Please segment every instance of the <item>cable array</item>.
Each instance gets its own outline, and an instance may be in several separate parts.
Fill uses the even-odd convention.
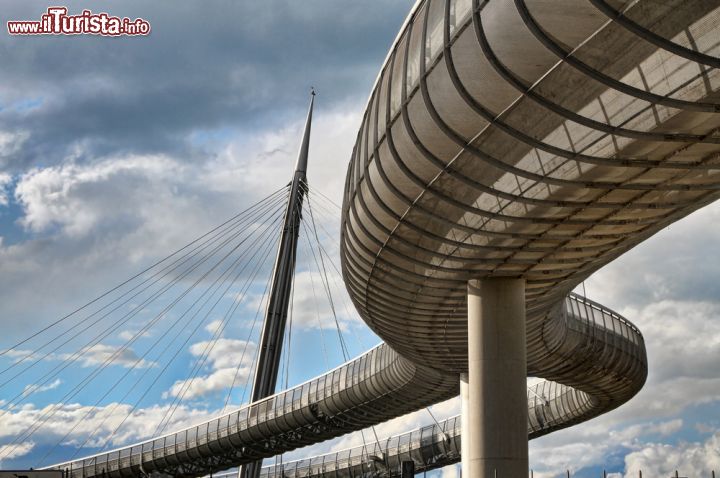
[[[284,186],[227,221],[71,312],[0,352],[7,363],[0,370],[0,390],[23,389],[11,395],[0,411],[0,421],[19,407],[31,403],[31,396],[59,379],[65,385],[55,402],[38,411],[32,422],[4,446],[0,459],[11,456],[18,447],[34,438],[71,403],[81,402],[83,409],[55,443],[45,449],[36,466],[40,466],[62,453],[64,445],[74,444],[73,460],[86,449],[106,450],[123,442],[142,408],[151,404],[160,408],[150,436],[157,437],[176,426],[178,413],[183,407],[196,405],[193,391],[211,362],[213,352],[229,330],[244,333],[231,380],[223,390],[222,408],[207,411],[210,415],[221,414],[231,407],[237,386],[241,404],[247,398],[259,354],[256,346],[261,328],[258,320],[267,307],[272,276],[271,271],[290,190]],[[296,334],[301,344],[317,333],[326,370],[350,359],[351,349],[345,333],[353,332],[358,352],[367,349],[351,323],[358,318],[344,288],[336,259],[340,246],[334,233],[340,210],[335,203],[303,182],[301,186],[308,199],[303,205],[299,245],[295,259],[297,273],[308,273],[311,290],[298,289],[294,275],[278,387],[286,389],[299,379],[293,369]],[[316,324],[295,324],[296,302],[311,291]],[[332,327],[338,347],[331,355],[325,331]],[[104,415],[90,430],[83,430],[83,425],[104,408]],[[189,361],[186,372],[177,381],[178,371]],[[276,465],[282,468],[283,455],[276,456]],[[204,329],[212,336],[203,341]],[[187,354],[193,344],[193,355]]]
[[[13,360],[0,370],[0,391],[18,390],[2,405],[0,420],[27,402],[36,392],[61,379],[66,385],[54,403],[40,410],[28,426],[3,448],[0,459],[11,456],[18,446],[31,439],[66,406],[74,401],[86,402],[88,396],[95,397],[58,442],[44,453],[38,464],[45,462],[73,435],[81,434],[83,422],[105,405],[109,412],[81,441],[75,455],[95,441],[107,449],[135,412],[151,398],[157,399],[172,378],[189,344],[196,340],[218,312],[224,310],[204,348],[196,358],[187,379],[167,404],[155,432],[160,433],[173,423],[173,418],[208,362],[210,355],[230,323],[256,294],[261,293],[261,299],[244,342],[245,346],[224,403],[227,408],[241,368],[253,366],[245,361],[248,346],[253,343],[259,311],[267,291],[266,277],[277,242],[279,228],[289,193],[287,186],[267,196],[217,227],[68,314],[0,352],[0,357]],[[122,410],[121,419],[108,436],[102,436],[106,421]],[[128,399],[132,402],[124,411],[121,407]],[[32,383],[19,384],[33,376]]]

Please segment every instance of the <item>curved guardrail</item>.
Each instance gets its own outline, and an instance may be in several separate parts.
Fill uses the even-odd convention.
[[[356,477],[370,476],[375,478],[396,477],[401,476],[401,466],[404,461],[414,461],[416,473],[428,471],[457,463],[461,460],[461,416],[455,416],[440,422],[372,443],[310,458],[271,465],[262,469],[261,478],[335,478],[339,476]],[[559,410],[571,409],[576,413],[585,408],[575,389],[552,382],[542,382],[531,388],[528,393],[528,406],[531,413],[528,429],[530,440],[544,434],[544,419],[557,422],[564,421],[558,413]],[[541,400],[539,404],[536,393],[554,398]],[[215,477],[232,476],[228,475],[215,475]]]
[[[461,423],[459,417],[452,417],[435,425],[427,426],[373,443],[323,455],[263,468],[261,478],[289,478],[353,476],[394,477],[400,476],[402,461],[414,460],[416,473],[443,467],[460,461],[461,439]],[[596,348],[598,337],[611,338],[606,344],[613,349],[613,354],[597,354],[601,366],[612,364],[607,368],[608,374],[621,374],[634,366],[646,371],[645,349],[642,334],[632,323],[610,310],[581,296],[571,295],[567,299],[559,318],[575,335],[574,340],[577,346]],[[543,381],[528,388],[528,438],[532,439],[589,419],[605,411],[602,403],[592,396],[577,389],[551,381]],[[612,359],[612,355],[619,357],[623,355],[633,359],[625,361]]]
[[[418,367],[382,344],[353,360],[319,377],[269,398],[195,426],[141,443],[50,467],[66,470],[68,478],[115,477],[147,475],[200,476],[345,434],[456,396],[458,392],[457,377]],[[560,347],[568,354],[577,348],[595,350],[596,354],[586,362],[585,368],[602,367],[610,374],[622,374],[628,366],[645,374],[646,366],[644,342],[641,334],[630,322],[610,310],[576,295],[570,295],[565,302],[565,306],[552,312],[552,320],[565,325],[571,339]],[[529,417],[528,430],[532,438],[593,417],[607,409],[604,403],[585,393],[551,382],[544,382],[531,388],[528,394]],[[335,455],[335,462],[327,455],[317,467],[319,458],[284,466],[287,476],[320,476],[350,467],[371,468],[378,472],[396,470],[404,457],[394,458],[397,448],[389,438],[384,447],[361,453],[356,449],[347,456]],[[416,455],[418,469],[443,463],[439,455],[420,460],[423,455]],[[450,452],[443,460],[457,459]],[[597,346],[598,340],[602,340],[604,353]],[[628,361],[615,360],[621,356],[627,357]],[[403,454],[404,444],[397,453]],[[545,397],[541,404],[538,397]]]
[[[148,474],[165,474],[173,476],[199,476],[278,454],[291,449],[331,438],[378,423],[452,397],[457,394],[457,381],[431,369],[418,367],[401,357],[386,345],[381,344],[359,357],[319,377],[265,399],[197,425],[150,440],[84,458],[46,467],[66,470],[70,478],[137,476]]]
[[[400,476],[402,461],[414,460],[416,472],[427,471],[456,463],[460,460],[461,440],[461,423],[459,417],[452,417],[435,425],[427,426],[382,440],[328,454],[266,466],[262,471],[261,478],[289,478],[353,476],[392,477]],[[528,388],[528,438],[532,439],[593,417],[602,411],[593,397],[574,388],[550,381],[543,381]],[[622,317],[592,301],[572,294],[567,300],[560,318],[570,329],[583,336],[582,344],[586,347],[592,347],[596,337],[615,337],[610,342],[617,353],[628,353],[641,367],[645,367],[645,351],[642,335],[634,325]],[[610,367],[608,373],[621,373],[627,363],[618,368]]]

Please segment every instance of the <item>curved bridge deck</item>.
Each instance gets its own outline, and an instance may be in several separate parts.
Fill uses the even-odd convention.
[[[456,396],[459,390],[456,377],[445,377],[432,369],[416,367],[383,344],[359,357],[317,378],[269,398],[190,428],[141,443],[50,467],[67,470],[72,478],[139,476],[144,474],[182,476],[200,476],[266,457],[272,456],[364,428]],[[627,376],[630,371],[643,379],[647,370],[643,337],[635,327],[619,315],[579,296],[570,295],[563,306],[555,311],[554,319],[566,325],[567,340],[557,344],[562,353],[572,357],[584,350],[593,350],[595,363],[585,362],[585,370],[603,366],[610,375]],[[638,380],[626,380],[624,389],[610,387],[594,396],[551,382],[544,382],[533,387],[528,393],[529,420],[528,429],[532,438],[591,418],[606,411],[614,402],[600,397],[612,397],[615,393],[632,394],[638,386]],[[388,459],[373,462],[376,467],[394,467],[392,439],[374,455]],[[322,469],[356,466],[342,462],[331,465],[328,457]],[[418,460],[418,468],[425,462]],[[546,403],[537,397],[545,397]]]

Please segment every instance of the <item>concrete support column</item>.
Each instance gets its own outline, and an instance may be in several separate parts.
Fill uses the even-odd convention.
[[[469,432],[470,428],[469,419],[469,412],[470,408],[469,399],[469,381],[468,374],[465,373],[460,375],[460,386],[461,408],[461,469],[466,470],[464,476],[468,476],[469,464],[469,451],[470,441]]]
[[[463,455],[463,477],[484,478],[528,478],[527,404],[526,389],[525,283],[524,279],[490,278],[468,281],[468,362],[469,394],[467,417],[462,419]],[[466,436],[470,442],[465,445]]]

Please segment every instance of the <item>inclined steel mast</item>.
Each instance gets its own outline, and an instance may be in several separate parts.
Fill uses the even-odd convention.
[[[302,215],[302,206],[305,194],[306,175],[312,117],[315,93],[312,89],[309,108],[302,141],[299,152],[284,218],[284,222],[273,272],[269,299],[266,311],[260,344],[259,356],[256,369],[251,401],[255,402],[274,394],[279,370],[284,336],[287,319],[296,260],[296,254]],[[238,477],[247,478],[259,478],[262,460],[242,466]]]

